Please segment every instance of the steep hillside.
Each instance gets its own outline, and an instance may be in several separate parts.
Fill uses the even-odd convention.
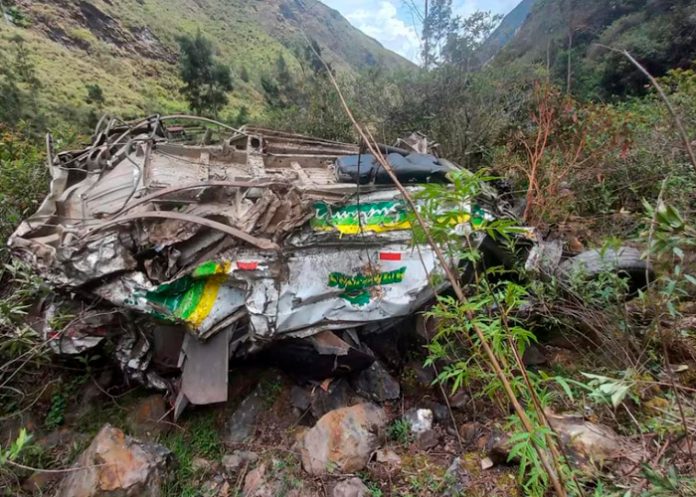
[[[177,36],[199,30],[214,42],[219,58],[233,69],[235,87],[227,112],[231,113],[243,105],[255,110],[260,108],[259,80],[262,74],[271,71],[278,56],[283,55],[291,70],[299,70],[296,55],[309,38],[316,40],[322,48],[324,56],[340,71],[355,71],[377,64],[387,68],[409,67],[411,63],[391,52],[352,26],[337,12],[314,0],[14,0],[11,15],[15,24],[0,23],[0,54],[11,57],[17,35],[23,39],[44,91],[41,96],[43,106],[57,113],[83,105],[86,94],[85,84],[97,83],[103,88],[106,99],[105,107],[123,114],[140,114],[144,112],[181,110],[185,107],[178,93],[177,62]]]
[[[628,50],[654,74],[661,75],[671,68],[691,66],[696,58],[696,3],[690,0],[537,0],[522,26],[496,57],[496,63],[505,64],[513,62],[549,64],[557,81],[567,83],[569,62],[572,87],[577,94],[602,97],[640,93],[644,91],[645,79],[622,56],[608,52],[599,45]]]
[[[491,34],[481,47],[480,52],[480,58],[483,63],[487,62],[492,58],[513,38],[525,21],[537,0],[522,0],[515,8],[502,19],[500,25]]]

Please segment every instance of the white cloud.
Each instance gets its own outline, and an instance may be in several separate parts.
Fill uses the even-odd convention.
[[[355,1],[339,0],[326,0],[326,4],[342,12],[351,23],[366,34],[376,39],[386,47],[413,61],[418,61],[420,49],[420,38],[416,28],[400,17],[396,4],[399,0],[359,0]]]
[[[413,21],[408,14],[408,9],[404,8],[403,0],[322,0],[325,4],[340,11],[352,24],[365,33],[381,42],[384,46],[417,63],[420,56],[420,40],[419,33],[420,27],[413,26]],[[466,16],[478,10],[489,11],[495,14],[506,14],[516,6],[520,0],[453,0],[453,9],[455,14]],[[417,0],[415,4],[421,3]]]

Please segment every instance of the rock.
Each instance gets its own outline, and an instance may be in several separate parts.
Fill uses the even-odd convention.
[[[169,431],[172,425],[167,422],[168,414],[168,410],[167,405],[162,395],[156,394],[142,399],[135,405],[128,417],[128,426],[131,433],[138,437],[144,438],[153,439]]]
[[[259,458],[255,452],[238,450],[231,454],[223,456],[222,461],[222,465],[225,470],[230,473],[234,473],[246,465],[254,464]]]
[[[460,410],[464,410],[468,406],[471,401],[471,397],[466,393],[462,390],[460,390],[450,397],[449,402],[450,400],[450,405],[453,409]]]
[[[84,470],[67,473],[58,490],[57,497],[109,497],[113,496],[134,497],[159,497],[165,469],[171,457],[170,451],[161,445],[144,443],[125,435],[122,431],[107,424],[100,431],[76,462],[75,467],[85,468]]]
[[[378,402],[399,399],[401,391],[399,382],[393,378],[379,361],[375,360],[369,368],[363,370],[353,379],[352,383],[353,387],[358,394],[366,398]]]
[[[315,388],[311,395],[311,412],[314,417],[318,419],[330,411],[348,406],[350,402],[351,397],[354,393],[347,380],[343,378],[338,378],[331,382],[326,390],[319,387]]]
[[[233,445],[243,443],[253,435],[257,419],[266,409],[261,389],[258,387],[242,401],[232,415],[228,425],[225,441],[228,445]]]
[[[230,483],[224,479],[224,477],[220,475],[215,475],[211,480],[204,482],[201,486],[201,493],[200,495],[208,497],[232,497],[237,495],[236,493],[232,493]]]
[[[480,423],[474,422],[463,423],[459,429],[459,433],[465,446],[472,445],[480,438],[484,428]]]
[[[623,460],[638,464],[645,456],[637,445],[625,438],[618,435],[609,427],[585,421],[582,416],[570,415],[560,415],[547,411],[546,415],[552,428],[557,434],[567,453],[577,466],[589,471],[597,466],[601,467],[607,462],[613,460]],[[512,446],[509,435],[498,432],[492,435],[489,441],[489,456],[495,464],[507,463]]]
[[[418,435],[426,432],[432,429],[433,421],[433,412],[429,409],[412,408],[405,413],[404,418],[409,425],[412,434]]]
[[[290,402],[293,407],[298,409],[304,412],[310,407],[311,403],[311,397],[309,393],[306,389],[296,385],[291,388],[290,394]]]
[[[308,491],[303,484],[291,471],[288,467],[287,461],[274,459],[267,463],[265,461],[256,468],[248,473],[244,481],[243,497],[277,497],[281,496],[292,497],[315,497],[316,494]]]
[[[200,457],[194,457],[191,462],[191,468],[194,472],[201,473],[209,473],[213,472],[216,468],[216,464],[210,460]]]
[[[551,426],[576,463],[590,470],[593,465],[603,466],[607,461],[626,458],[638,463],[641,459],[640,449],[624,437],[619,436],[609,427],[585,421],[582,416],[566,415],[558,415],[547,411],[547,417]]]
[[[523,361],[524,365],[528,367],[533,366],[538,366],[543,365],[548,363],[548,360],[540,346],[534,344],[530,344],[526,349],[523,355]]]
[[[386,449],[380,449],[376,451],[375,458],[378,463],[385,464],[389,466],[396,467],[401,466],[401,458],[394,451]]]
[[[446,472],[443,480],[446,485],[444,492],[442,494],[443,497],[453,497],[463,495],[465,490],[469,485],[470,477],[469,473],[462,463],[462,460],[458,457],[456,457]]]
[[[275,497],[277,494],[277,483],[271,480],[267,472],[267,465],[264,463],[248,473],[244,481],[243,497]]]
[[[449,411],[446,405],[436,402],[430,401],[425,403],[425,408],[430,409],[433,413],[434,420],[440,423],[446,423],[451,424],[451,419]]]
[[[420,434],[416,438],[416,444],[420,449],[425,451],[433,448],[439,445],[440,441],[439,437],[435,430],[429,430]]]
[[[506,464],[514,461],[508,461],[509,455],[513,445],[510,442],[510,436],[506,433],[499,431],[494,431],[489,438],[487,443],[488,455],[495,464]]]
[[[403,331],[393,326],[392,328],[378,333],[373,332],[364,334],[360,338],[364,348],[367,347],[370,354],[377,357],[393,368],[399,368],[403,363],[404,354],[400,348],[399,342]]]
[[[371,495],[370,491],[360,478],[354,477],[339,482],[334,488],[332,492],[332,497],[367,497]]]
[[[383,409],[373,404],[365,403],[332,411],[321,417],[313,428],[307,431],[300,445],[300,450],[304,469],[311,474],[318,475],[329,473],[336,470],[342,473],[349,473],[361,470],[365,467],[373,451],[377,448],[379,432],[385,428],[387,421],[387,416]]]
[[[77,394],[79,397],[78,407],[65,415],[70,421],[77,420],[89,414],[95,406],[99,406],[101,401],[107,397],[107,393],[114,381],[115,373],[113,369],[106,369],[96,377],[91,377],[84,385],[81,389],[81,392]]]
[[[485,458],[481,460],[481,467],[484,471],[485,470],[492,468],[495,464],[494,463],[490,457],[485,457]]]

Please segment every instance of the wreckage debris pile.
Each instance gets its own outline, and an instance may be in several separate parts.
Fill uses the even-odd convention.
[[[92,144],[83,150],[50,154],[51,191],[35,215],[22,222],[8,242],[14,253],[32,266],[56,289],[77,294],[77,301],[58,296],[46,306],[45,333],[61,353],[79,354],[108,338],[116,340],[117,357],[129,377],[161,390],[173,385],[154,370],[153,364],[177,365],[182,371],[176,415],[189,403],[202,404],[226,401],[226,368],[231,358],[256,351],[281,338],[314,336],[328,330],[351,330],[408,316],[434,296],[429,279],[439,270],[433,251],[427,246],[413,252],[409,216],[397,189],[383,181],[372,157],[357,154],[357,146],[257,128],[237,130],[217,145],[186,144],[169,139],[187,135],[166,128],[167,117],[154,117],[130,123],[105,118],[97,127]],[[431,155],[421,141],[409,150],[384,147],[398,175],[406,182],[442,181],[456,166]],[[49,319],[63,308],[82,309],[67,330],[52,330]],[[363,186],[348,172],[364,159],[371,184]],[[102,331],[117,328],[123,330],[118,338]],[[168,325],[179,325],[183,331],[172,331]]]

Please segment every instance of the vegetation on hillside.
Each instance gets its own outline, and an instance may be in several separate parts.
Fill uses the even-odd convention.
[[[229,67],[214,59],[212,45],[210,41],[203,37],[199,30],[194,37],[182,36],[179,41],[181,51],[180,62],[180,76],[185,85],[179,90],[185,97],[192,112],[197,115],[209,113],[216,118],[222,107],[228,103],[227,93],[234,89]]]
[[[696,5],[688,0],[536,0],[531,12],[515,37],[507,44],[496,58],[495,63],[503,66],[515,62],[539,64],[550,67],[550,77],[566,91],[582,98],[609,99],[616,96],[642,95],[650,91],[642,74],[622,56],[608,51],[602,46],[628,50],[655,76],[662,76],[672,69],[689,69],[693,64],[696,42]]]
[[[210,41],[220,62],[230,67],[237,91],[229,94],[229,101],[220,114],[233,119],[244,105],[252,115],[260,115],[264,108],[260,79],[280,55],[285,58],[292,73],[300,70],[296,55],[303,51],[307,38],[316,40],[323,48],[324,54],[340,72],[351,73],[377,66],[390,69],[413,67],[408,61],[387,50],[352,26],[339,14],[317,1],[291,2],[280,0],[253,2],[242,0],[212,0],[202,3],[195,0],[144,0],[71,2],[2,0],[12,24],[0,19],[0,53],[11,52],[14,37],[21,36],[35,63],[37,81],[53,90],[41,96],[39,104],[44,110],[51,126],[74,118],[73,113],[89,112],[84,109],[85,83],[98,83],[105,92],[104,110],[128,118],[156,112],[170,113],[184,111],[188,105],[179,92],[178,63],[179,39],[182,35],[195,36],[198,31]]]

